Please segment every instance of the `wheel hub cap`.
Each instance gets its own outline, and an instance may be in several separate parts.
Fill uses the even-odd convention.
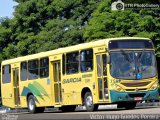
[[[92,103],[92,98],[93,97],[89,96],[86,98],[86,102],[87,106],[91,106],[93,102]]]
[[[34,103],[32,99],[29,101],[29,106],[30,110],[33,110],[34,108]]]

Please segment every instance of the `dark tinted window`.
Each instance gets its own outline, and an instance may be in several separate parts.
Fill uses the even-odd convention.
[[[38,67],[39,65],[38,60],[32,60],[28,62],[28,79],[30,80],[39,78],[38,77]]]
[[[114,40],[116,41],[110,41],[109,43],[109,47],[110,51],[112,49],[123,49],[127,48],[125,49],[134,48],[132,49],[136,48],[134,49],[139,48],[153,48],[153,46],[152,41],[146,40],[120,40],[122,41],[118,40]]]
[[[27,62],[22,62],[21,65],[21,74],[20,72],[21,76],[21,79],[22,81],[27,80]]]
[[[42,78],[50,76],[49,75],[49,59],[47,58],[41,58],[40,61],[40,77]]]
[[[65,55],[63,54],[62,58],[62,62],[63,66],[62,64],[63,69],[62,70],[63,74],[65,74],[65,65],[66,67],[65,62]]]
[[[80,58],[81,66],[81,70],[82,72],[89,71],[93,70],[93,50],[91,49],[87,49],[89,50],[82,50],[80,53]]]
[[[79,52],[72,52],[74,53],[70,53],[66,54],[66,73],[68,74],[77,73],[79,70]]]
[[[11,81],[11,66],[10,65],[6,65],[2,67],[2,82],[5,83],[10,83]]]

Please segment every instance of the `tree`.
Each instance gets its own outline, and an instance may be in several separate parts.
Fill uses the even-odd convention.
[[[156,52],[158,56],[160,53],[160,40],[159,42],[160,36],[160,31],[159,33],[160,27],[160,9],[150,10],[133,10],[115,11],[111,11],[111,6],[110,8],[111,2],[110,0],[103,0],[98,6],[92,14],[93,17],[89,20],[89,25],[85,27],[84,33],[83,35],[86,40],[87,38],[87,41],[90,41],[94,39],[107,38],[113,37],[132,36],[146,37],[152,39],[156,47]]]
[[[49,50],[58,48],[77,44],[97,39],[115,37],[130,36],[134,36],[147,37],[152,39],[155,45],[156,49],[156,54],[160,56],[160,44],[159,40],[160,36],[160,19],[159,12],[160,14],[160,9],[150,10],[133,10],[115,11],[111,11],[111,0],[28,0],[14,0],[18,3],[15,7],[14,17],[12,19],[4,18],[0,19],[0,51],[1,49],[0,57],[0,61],[5,59],[17,57]]]
[[[61,2],[58,0],[50,1],[52,0],[45,0],[41,1],[37,0],[32,0],[28,1],[22,0],[18,0],[19,4],[16,8],[15,17],[17,19],[18,23],[16,30],[17,35],[16,38],[19,42],[18,41],[17,47],[21,52],[18,53],[18,55],[22,55],[31,54],[39,52],[58,48],[76,44],[84,42],[83,35],[84,26],[88,24],[87,23],[91,16],[91,14],[95,8],[95,4],[97,4],[98,0],[61,0]]]
[[[6,58],[5,54],[3,53],[3,49],[9,45],[7,44],[13,42],[11,36],[12,36],[12,32],[11,28],[10,23],[11,20],[8,18],[1,18],[0,21],[0,52],[1,50],[0,57],[0,61],[1,61]]]

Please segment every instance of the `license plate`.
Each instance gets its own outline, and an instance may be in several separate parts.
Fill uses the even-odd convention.
[[[134,97],[135,102],[136,101],[138,101],[142,100],[142,97]]]

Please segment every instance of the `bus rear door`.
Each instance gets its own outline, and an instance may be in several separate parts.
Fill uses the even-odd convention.
[[[19,68],[13,68],[12,71],[13,84],[14,96],[14,101],[15,107],[21,106],[20,105],[20,100],[19,87]]]
[[[61,85],[61,67],[60,60],[56,60],[58,61],[54,61],[52,62],[53,68],[53,74],[54,88],[54,98],[55,104],[58,104],[56,105],[61,104],[62,100]]]

